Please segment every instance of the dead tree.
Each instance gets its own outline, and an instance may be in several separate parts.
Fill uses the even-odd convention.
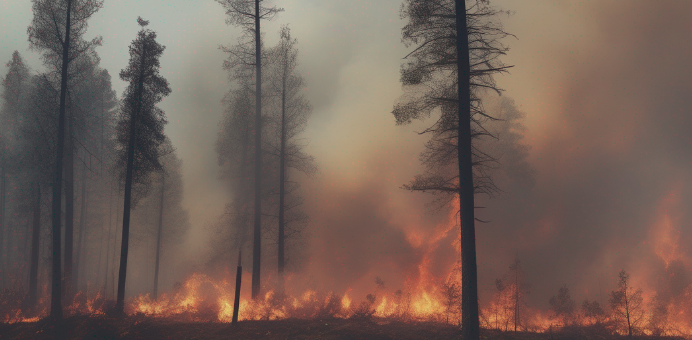
[[[255,79],[256,88],[255,93],[255,172],[255,206],[254,213],[253,246],[252,298],[255,299],[259,296],[260,290],[261,236],[261,206],[262,192],[261,188],[262,172],[262,150],[261,146],[262,126],[262,109],[261,105],[262,89],[261,35],[260,24],[262,19],[271,19],[282,10],[275,7],[267,7],[260,5],[267,0],[216,0],[225,8],[227,16],[226,24],[233,24],[241,27],[246,38],[254,39]]]
[[[495,159],[477,147],[473,140],[490,134],[483,126],[484,122],[493,118],[486,113],[480,102],[479,94],[482,89],[499,90],[493,80],[493,75],[508,68],[497,59],[508,50],[500,43],[500,39],[508,35],[494,18],[499,12],[488,5],[487,1],[477,0],[467,9],[465,0],[406,0],[402,7],[402,17],[409,20],[402,31],[404,43],[408,46],[415,45],[415,49],[404,58],[408,60],[401,68],[401,83],[410,90],[393,109],[397,124],[408,124],[414,120],[428,118],[435,109],[441,113],[438,120],[422,132],[432,136],[421,156],[421,160],[426,166],[426,174],[417,176],[403,188],[419,191],[429,191],[440,195],[439,200],[446,203],[458,198],[461,230],[462,292],[462,338],[467,339],[479,339],[479,325],[475,239],[474,193],[493,194],[496,190],[488,172]]]

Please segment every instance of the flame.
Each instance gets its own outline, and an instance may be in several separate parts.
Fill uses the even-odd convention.
[[[459,294],[461,287],[461,275],[458,262],[449,266],[446,274],[439,277],[440,269],[434,270],[436,263],[435,250],[442,246],[452,246],[459,259],[460,247],[459,238],[453,235],[458,229],[455,200],[450,210],[447,221],[428,231],[412,228],[405,229],[406,239],[420,254],[418,261],[410,265],[413,270],[405,280],[404,288],[391,293],[379,279],[368,296],[359,301],[357,296],[369,293],[361,288],[355,291],[350,288],[341,294],[316,290],[291,291],[288,283],[284,295],[268,289],[258,299],[250,299],[248,290],[243,290],[239,304],[239,320],[271,320],[291,318],[311,319],[326,316],[341,318],[377,317],[413,321],[430,321],[454,324],[459,324],[461,315]],[[127,300],[126,312],[131,315],[140,314],[155,318],[173,318],[177,320],[231,322],[235,297],[235,280],[229,276],[221,279],[211,277],[201,273],[193,273],[176,290],[163,294],[156,300],[146,293]],[[651,307],[657,297],[657,292],[647,284],[651,273],[642,268],[631,276],[632,287],[644,288],[645,322],[640,325],[640,332],[649,335],[669,335],[692,336],[692,285],[685,287],[679,295],[670,299],[654,314]],[[660,259],[668,270],[675,261],[681,262],[689,269],[691,261],[680,243],[680,227],[676,213],[679,196],[674,190],[661,201],[658,217],[650,228],[651,255]],[[578,309],[570,318],[558,318],[554,313],[523,306],[516,326],[520,331],[551,332],[567,325],[613,325],[615,319],[609,312],[608,306],[601,306],[606,312],[603,316],[587,317]],[[487,301],[482,301],[480,313],[482,328],[509,331],[514,329],[514,299],[516,287],[509,283]],[[92,298],[86,298],[87,294],[79,292],[66,310],[68,314],[103,315],[104,299],[99,292]],[[42,312],[28,317],[20,309],[4,315],[4,323],[34,322],[47,315],[46,301],[41,300]],[[652,320],[659,320],[657,328]]]

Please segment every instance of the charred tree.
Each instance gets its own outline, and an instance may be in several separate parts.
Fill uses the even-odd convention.
[[[79,229],[79,233],[77,241],[77,246],[74,270],[73,280],[75,291],[80,291],[79,280],[79,271],[82,260],[83,245],[83,240],[86,226],[87,216],[87,168],[85,163],[83,163],[82,170],[82,178],[80,214]]]
[[[402,9],[402,18],[410,20],[402,30],[403,40],[406,46],[416,45],[414,49],[404,58],[408,61],[401,67],[401,82],[409,91],[393,109],[397,124],[408,124],[415,120],[422,120],[439,111],[441,117],[421,133],[432,135],[420,157],[426,168],[426,174],[415,176],[413,181],[404,185],[405,189],[439,194],[438,202],[449,203],[459,198],[462,281],[462,338],[467,339],[479,339],[479,324],[477,274],[475,235],[474,194],[483,193],[490,195],[497,191],[488,170],[495,160],[493,156],[480,149],[474,140],[491,134],[482,126],[484,122],[495,119],[486,112],[480,102],[480,92],[484,89],[499,91],[492,76],[507,69],[498,59],[508,51],[499,41],[507,35],[495,18],[500,11],[494,9],[484,0],[470,1],[470,7],[464,0],[405,0]]]
[[[103,2],[96,0],[33,0],[33,20],[27,31],[31,49],[42,50],[44,62],[60,73],[60,98],[57,135],[57,155],[55,159],[52,204],[52,249],[51,318],[56,319],[62,319],[62,286],[61,279],[62,275],[61,260],[61,220],[62,216],[61,205],[63,181],[63,154],[65,146],[66,100],[69,63],[81,54],[93,47],[101,44],[101,38],[98,37],[88,42],[80,40],[87,28],[87,19],[103,6]]]
[[[128,66],[120,72],[121,80],[130,81],[124,95],[121,119],[118,125],[118,140],[121,150],[119,160],[120,166],[125,165],[124,179],[125,191],[120,261],[116,307],[116,311],[120,316],[124,314],[125,289],[129,240],[130,217],[133,200],[133,187],[138,185],[138,194],[143,196],[146,192],[150,172],[162,169],[158,159],[158,148],[164,141],[163,127],[166,122],[164,112],[155,105],[171,92],[167,81],[159,75],[159,59],[165,48],[156,42],[156,32],[143,28],[149,23],[138,17],[138,23],[142,28],[138,33],[137,37],[130,46],[130,60]]]
[[[479,324],[476,250],[475,245],[474,190],[472,165],[471,134],[470,66],[469,47],[466,17],[466,7],[465,0],[456,0],[455,4],[456,16],[456,40],[459,114],[458,137],[459,197],[461,228],[462,299],[462,339],[479,339],[480,335]]]
[[[255,183],[254,187],[255,197],[253,240],[253,253],[252,298],[255,299],[259,296],[260,290],[261,236],[261,207],[262,193],[261,189],[262,173],[262,150],[261,146],[262,126],[262,107],[261,103],[262,93],[261,31],[261,19],[269,19],[282,10],[275,7],[260,6],[266,0],[217,0],[225,9],[228,17],[226,23],[241,26],[246,35],[254,36],[255,78],[255,147]]]
[[[161,173],[161,183],[160,200],[159,219],[157,235],[155,264],[154,283],[153,297],[156,301],[158,295],[159,267],[160,263],[161,239],[162,239],[163,221],[164,204],[165,196],[165,179],[166,175],[165,171]]]
[[[41,195],[40,184],[35,185],[36,195],[33,211],[32,231],[31,244],[31,260],[30,264],[29,287],[28,306],[32,311],[36,306],[37,299],[38,277],[39,253],[40,237],[40,231],[41,221],[40,217],[41,213]]]
[[[299,93],[306,86],[303,79],[296,71],[298,60],[297,41],[291,37],[290,29],[286,26],[281,28],[279,45],[273,50],[274,58],[272,75],[274,91],[280,99],[280,107],[276,125],[277,127],[278,146],[276,153],[279,159],[279,172],[278,193],[279,197],[278,216],[278,294],[284,294],[284,275],[286,263],[285,251],[287,236],[296,236],[300,230],[299,224],[307,224],[307,216],[297,209],[302,203],[294,192],[298,190],[297,183],[289,181],[288,170],[293,169],[311,175],[317,171],[313,157],[302,152],[305,145],[298,142],[297,138],[304,130],[311,112],[311,108],[306,98]],[[288,183],[294,184],[288,187]]]
[[[65,150],[64,167],[65,213],[65,229],[64,234],[65,238],[63,283],[64,294],[62,298],[66,299],[68,304],[73,296],[73,288],[72,286],[74,258],[73,260],[74,230],[74,146],[73,127],[74,125],[73,112],[68,112],[66,119],[67,119],[66,145]]]

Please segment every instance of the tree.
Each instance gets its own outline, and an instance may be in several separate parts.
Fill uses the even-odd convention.
[[[68,79],[68,65],[81,54],[101,44],[101,38],[97,37],[88,42],[81,39],[87,28],[87,19],[103,6],[103,1],[95,0],[33,0],[33,20],[27,31],[31,49],[43,51],[42,57],[45,64],[52,66],[52,70],[60,71],[60,93],[57,140],[57,156],[55,160],[55,168],[53,186],[52,213],[52,257],[53,261],[52,270],[51,310],[50,314],[53,319],[62,319],[61,253],[61,201],[63,162],[63,155],[65,144],[65,107]]]
[[[618,274],[618,288],[610,293],[610,297],[609,301],[614,317],[621,327],[626,329],[628,336],[632,338],[633,332],[637,332],[637,329],[644,318],[643,299],[641,289],[635,289],[630,286],[629,275],[624,269]]]
[[[247,84],[240,81],[241,87],[228,93],[222,101],[225,108],[225,113],[220,124],[220,129],[216,145],[216,150],[221,171],[220,177],[230,181],[233,194],[233,201],[227,207],[224,216],[229,221],[224,221],[218,231],[220,235],[214,239],[220,243],[214,245],[222,249],[217,249],[217,255],[226,257],[225,264],[235,252],[232,250],[242,248],[249,233],[250,210],[249,203],[252,196],[251,192],[252,174],[249,167],[252,162],[253,155],[250,151],[251,141],[254,133],[252,116],[255,108],[252,102],[254,94]],[[230,231],[230,236],[225,235]],[[228,243],[233,244],[230,248]]]
[[[262,193],[261,186],[262,150],[261,145],[262,119],[261,100],[262,96],[261,87],[262,80],[261,43],[261,28],[260,23],[262,19],[271,19],[282,10],[275,7],[267,7],[260,5],[266,0],[216,0],[225,8],[227,16],[226,23],[242,27],[245,38],[254,36],[255,48],[254,54],[255,60],[255,83],[256,87],[255,94],[255,165],[255,198],[253,240],[253,264],[252,287],[252,298],[255,299],[259,296],[260,288],[261,233],[261,199]]]
[[[404,58],[410,60],[401,67],[401,84],[412,90],[392,110],[398,124],[407,124],[416,119],[426,119],[435,109],[440,111],[440,118],[422,133],[428,133],[432,135],[421,158],[427,169],[427,174],[417,176],[403,188],[419,191],[429,191],[441,195],[442,201],[450,202],[458,196],[461,225],[462,295],[462,338],[467,339],[479,339],[479,328],[475,240],[474,193],[492,194],[496,189],[488,173],[493,157],[473,144],[472,140],[491,134],[482,126],[484,122],[493,118],[484,111],[479,95],[484,88],[499,91],[493,79],[495,73],[506,71],[507,67],[498,60],[508,50],[498,41],[508,35],[494,18],[500,12],[490,7],[485,0],[475,1],[467,11],[465,0],[406,0],[402,6],[402,17],[410,20],[402,30],[404,43],[408,46],[416,45],[415,49]]]
[[[605,316],[605,312],[597,301],[592,301],[584,300],[582,307],[582,311],[585,317],[593,320],[594,324],[601,324],[604,320]]]
[[[51,175],[45,164],[52,162],[55,152],[55,140],[57,129],[54,118],[57,112],[59,100],[59,93],[45,75],[38,75],[31,78],[31,87],[27,100],[27,109],[20,118],[18,132],[18,159],[24,175],[22,186],[31,189],[26,191],[26,200],[31,202],[32,210],[31,246],[30,250],[29,291],[27,306],[30,310],[36,307],[38,282],[41,216],[42,188],[50,187]]]
[[[7,182],[7,175],[11,170],[11,164],[17,163],[12,161],[13,155],[11,146],[16,138],[18,121],[25,108],[25,103],[24,98],[26,98],[30,77],[30,73],[21,56],[17,51],[13,51],[11,60],[7,62],[6,67],[9,69],[6,75],[2,80],[2,109],[0,112],[0,272],[6,273],[5,262],[5,255],[7,248],[4,245],[4,236],[7,228],[5,224],[6,216],[6,204],[8,187]]]
[[[525,296],[528,295],[528,285],[526,284],[525,277],[518,254],[517,254],[513,262],[509,268],[509,282],[513,281],[513,295],[512,293],[513,308],[514,332],[516,333],[521,322],[522,324],[521,313],[524,308],[525,300]]]
[[[549,303],[553,312],[554,312],[556,317],[562,319],[563,325],[567,324],[569,318],[571,318],[575,308],[575,303],[572,299],[570,295],[569,291],[566,285],[559,288],[558,294],[553,296],[549,299]]]
[[[288,169],[292,168],[307,174],[313,174],[316,170],[312,157],[302,151],[303,147],[296,139],[304,130],[311,111],[311,107],[304,96],[299,93],[305,85],[302,77],[296,74],[297,59],[296,40],[291,38],[290,29],[285,25],[280,32],[280,41],[275,50],[276,58],[275,82],[275,90],[280,96],[281,105],[280,114],[277,124],[279,144],[278,150],[279,168],[278,256],[279,293],[283,295],[284,289],[285,251],[286,229],[290,227],[294,234],[300,230],[290,225],[306,222],[307,215],[295,210],[287,221],[286,213],[298,207],[302,202],[298,198],[293,198],[294,204],[287,206],[287,183],[296,183],[288,190],[292,192],[297,190],[297,183],[288,181]]]
[[[160,196],[151,201],[158,201],[158,218],[156,232],[156,246],[154,279],[153,292],[154,300],[158,295],[160,262],[163,250],[163,246],[167,244],[172,245],[173,241],[178,241],[189,227],[189,222],[187,213],[182,207],[183,194],[182,171],[182,161],[177,156],[171,142],[167,139],[161,148],[160,155],[160,161],[162,164],[162,170],[159,176],[159,182],[154,184],[160,188]]]
[[[159,59],[165,48],[156,42],[156,32],[143,28],[149,23],[138,16],[137,22],[142,28],[130,46],[130,59],[127,67],[120,72],[120,79],[130,82],[124,93],[121,114],[117,129],[117,137],[120,150],[118,160],[119,165],[124,167],[124,174],[121,170],[121,180],[124,176],[125,189],[121,251],[116,308],[116,313],[124,315],[124,305],[131,207],[135,205],[138,197],[133,201],[133,186],[140,197],[146,193],[149,182],[148,176],[154,171],[160,171],[162,167],[159,160],[159,147],[165,140],[163,129],[165,122],[165,113],[155,105],[171,92],[167,80],[159,74],[160,63]]]

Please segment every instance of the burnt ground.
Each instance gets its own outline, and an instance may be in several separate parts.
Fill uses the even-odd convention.
[[[132,316],[121,319],[109,317],[72,316],[63,320],[60,324],[51,323],[46,320],[32,323],[0,324],[0,339],[182,339],[287,339],[364,340],[447,339],[460,339],[460,330],[454,326],[436,323],[422,323],[375,319],[318,319],[310,320],[294,319],[271,321],[242,321],[235,325],[213,322],[185,322],[136,316]],[[585,340],[627,339],[627,338],[591,332],[533,333],[521,332],[515,336],[511,333],[483,330],[480,338],[487,340],[570,340],[574,339]],[[635,339],[663,339],[660,337],[635,337]]]

